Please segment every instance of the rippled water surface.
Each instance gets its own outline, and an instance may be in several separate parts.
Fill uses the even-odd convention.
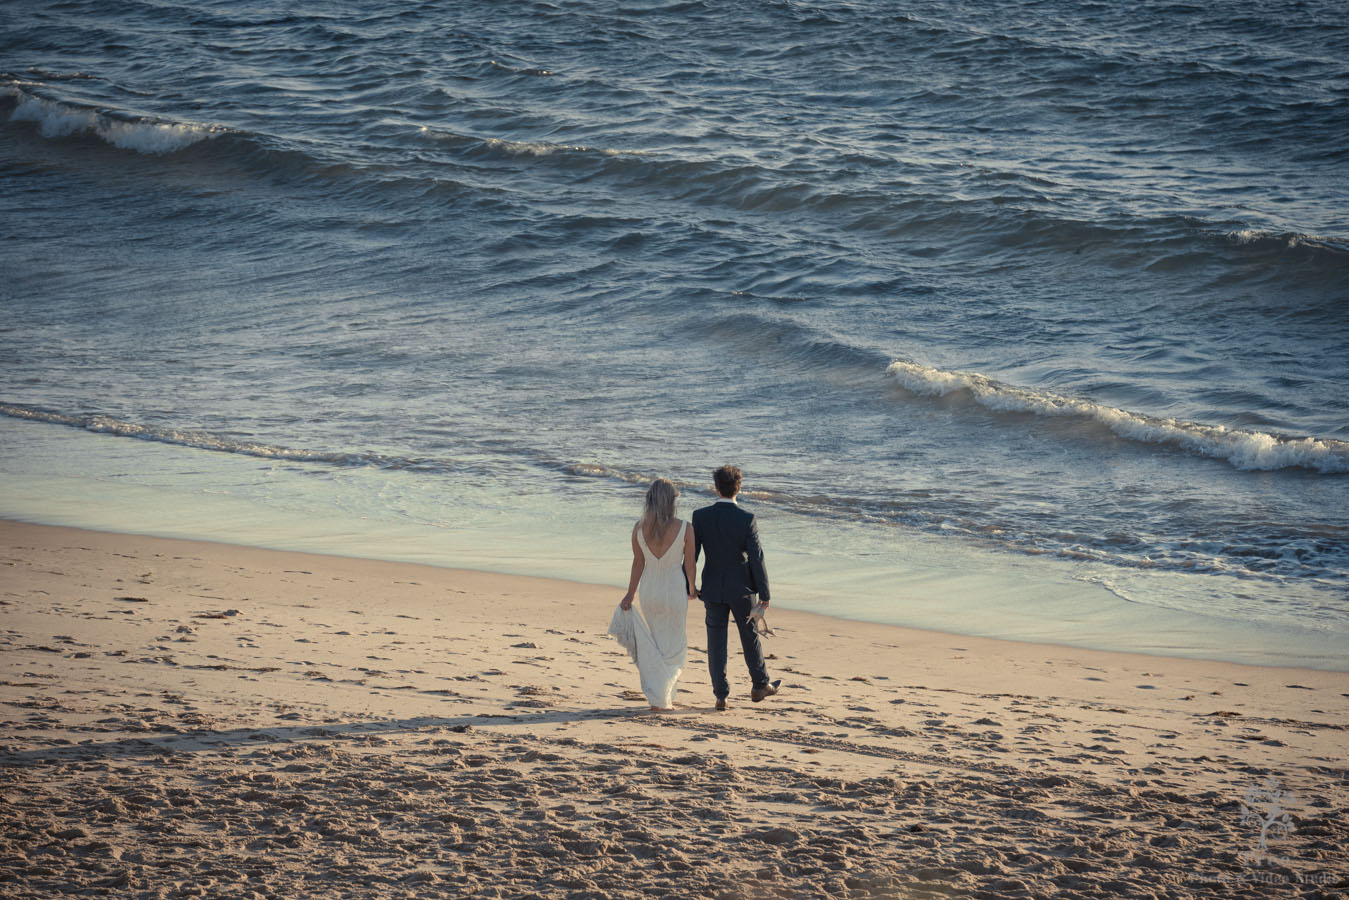
[[[0,8],[0,354],[0,470],[31,493],[46,477],[159,487],[185,503],[214,490],[317,521],[338,513],[444,531],[519,493],[534,511],[579,508],[620,531],[645,479],[668,474],[696,494],[716,463],[739,462],[770,535],[827,550],[838,571],[901,563],[910,541],[1065,569],[1146,611],[1183,610],[1250,633],[1273,626],[1349,641],[1349,28],[1340,4],[889,3],[329,2],[290,14],[268,4],[71,1]],[[797,579],[834,611],[865,616],[817,565]],[[146,439],[183,462],[173,479],[125,462]],[[236,458],[266,476],[229,481]]]

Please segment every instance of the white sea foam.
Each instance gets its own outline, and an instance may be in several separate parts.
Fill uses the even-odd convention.
[[[18,101],[9,121],[36,122],[42,135],[51,138],[82,134],[93,134],[113,146],[145,154],[157,155],[172,152],[224,133],[225,129],[211,125],[157,121],[148,119],[128,120],[117,119],[99,111],[36,97],[16,87],[10,87],[7,92]]]
[[[1276,237],[1275,233],[1254,229],[1243,229],[1235,231],[1229,232],[1227,236],[1234,243],[1239,245],[1252,243],[1258,240]]]
[[[643,473],[626,471],[600,464],[583,462],[565,465],[565,470],[572,475],[600,478],[612,478],[635,484],[642,484],[649,483],[654,477]]]
[[[622,156],[644,156],[649,155],[648,151],[638,149],[604,148],[578,144],[567,144],[544,141],[517,141],[506,139],[489,137],[485,138],[434,129],[423,125],[419,131],[430,138],[465,144],[479,144],[502,152],[520,156],[533,156],[542,157],[560,153],[594,154],[613,157]]]
[[[1230,241],[1238,245],[1248,245],[1267,241],[1278,242],[1286,241],[1288,248],[1296,247],[1305,239],[1317,240],[1306,235],[1276,232],[1258,229],[1243,229],[1229,232],[1227,236]]]
[[[1301,247],[1345,253],[1346,241],[1342,238],[1287,232],[1278,232],[1256,229],[1243,229],[1227,233],[1227,239],[1238,246],[1255,245],[1266,243],[1283,243],[1290,249]]]
[[[482,142],[487,146],[517,155],[536,156],[547,156],[557,153],[595,154],[605,156],[642,156],[647,155],[644,151],[609,148],[592,147],[587,145],[576,145],[562,144],[543,141],[534,142],[524,141],[516,141],[494,138],[487,138]]]
[[[1349,442],[1311,438],[1292,438],[1141,414],[1069,396],[1006,384],[977,373],[948,371],[905,361],[894,361],[887,370],[907,390],[923,396],[941,396],[964,391],[977,402],[990,410],[1058,417],[1073,417],[1097,422],[1123,438],[1140,442],[1171,445],[1202,456],[1223,459],[1242,470],[1270,470],[1304,468],[1323,473],[1349,473]]]

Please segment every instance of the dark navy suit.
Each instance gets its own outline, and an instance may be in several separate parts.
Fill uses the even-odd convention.
[[[754,515],[730,501],[724,500],[695,511],[692,516],[695,541],[695,561],[700,553],[705,557],[701,583],[701,598],[705,604],[709,667],[714,695],[721,700],[729,695],[729,686],[726,675],[728,618],[733,616],[739,631],[744,656],[754,688],[763,688],[769,684],[759,637],[749,619],[755,593],[764,601],[770,600],[769,586]]]

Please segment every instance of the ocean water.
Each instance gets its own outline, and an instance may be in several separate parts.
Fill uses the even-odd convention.
[[[320,2],[294,12],[269,3],[70,0],[0,6],[0,516],[616,582],[626,581],[626,534],[647,480],[664,474],[682,487],[681,513],[706,500],[711,468],[728,461],[743,466],[782,605],[945,630],[1240,660],[1349,669],[1349,26],[1341,3],[851,2]]]

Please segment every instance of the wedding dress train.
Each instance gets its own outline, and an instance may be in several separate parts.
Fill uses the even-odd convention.
[[[638,586],[637,599],[630,610],[616,609],[608,630],[627,651],[639,670],[641,689],[652,707],[671,708],[678,678],[685,664],[687,645],[685,632],[688,596],[683,566],[686,522],[682,522],[678,535],[662,556],[655,556],[646,543],[641,527],[637,525],[637,540],[644,557],[644,567]]]

